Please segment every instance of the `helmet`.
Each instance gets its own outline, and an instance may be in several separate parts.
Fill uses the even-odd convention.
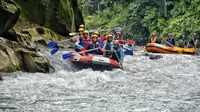
[[[135,42],[132,40],[128,40],[127,43],[129,44],[133,44]]]
[[[195,33],[193,33],[193,36],[197,36],[197,34]]]
[[[168,36],[172,36],[171,32],[170,34],[169,32]]]
[[[88,30],[84,30],[83,34],[89,34]]]
[[[109,33],[107,36],[108,39],[108,37],[112,37],[111,33],[110,35]]]
[[[183,38],[187,37],[183,34],[182,37]]]
[[[84,28],[85,27],[82,23],[79,27],[80,28]]]
[[[92,35],[92,38],[96,37],[97,39],[98,37],[98,35]]]
[[[119,41],[118,40],[114,40],[114,44],[119,45]]]
[[[155,33],[155,31],[153,34],[152,32],[152,36],[157,34]]]
[[[94,31],[93,35],[94,34],[95,35],[99,35],[99,32],[98,31]]]
[[[120,35],[121,33],[118,31],[115,33]]]
[[[83,28],[79,28],[78,31],[80,32],[85,30]]]

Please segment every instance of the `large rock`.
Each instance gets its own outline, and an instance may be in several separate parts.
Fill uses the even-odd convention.
[[[18,23],[14,26],[12,31],[9,31],[9,33],[13,35],[14,40],[15,40],[20,44],[24,46],[27,46],[32,48],[36,48],[38,44],[43,44],[41,45],[47,46],[47,43],[51,41],[59,41],[64,38],[63,37],[55,33],[51,30],[47,28],[40,26],[36,24],[27,22],[22,22],[24,23]]]
[[[42,72],[46,73],[50,72],[50,63],[48,59],[40,56],[40,55],[35,52],[37,50],[32,50],[24,48],[25,47],[20,46],[15,42],[1,38],[0,39],[0,59],[0,72],[12,72],[18,70],[20,70],[28,72]]]
[[[20,9],[17,7],[16,6],[13,2],[8,3],[6,2],[3,1],[5,0],[1,0],[0,9],[0,36],[1,36],[7,31],[14,26],[17,21],[20,14]]]
[[[51,29],[56,32],[62,35],[69,35],[69,32],[75,31],[77,27],[81,24],[83,24],[83,18],[81,13],[79,9],[77,4],[77,0],[15,0],[15,1],[21,8],[22,14],[21,12],[20,19],[23,20],[29,20],[42,26],[44,26]]]

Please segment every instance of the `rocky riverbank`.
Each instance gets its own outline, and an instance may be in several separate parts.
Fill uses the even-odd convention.
[[[83,19],[80,11],[77,7],[77,1],[62,0],[58,1],[42,0],[27,1],[17,0],[0,0],[0,32],[0,72],[13,72],[19,70],[30,72],[50,72],[51,67],[50,62],[47,58],[40,56],[37,52],[40,48],[42,46],[46,47],[47,43],[51,41],[58,41],[64,39],[70,32],[75,31],[79,24],[83,23]]]

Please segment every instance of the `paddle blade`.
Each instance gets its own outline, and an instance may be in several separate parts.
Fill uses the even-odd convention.
[[[69,33],[70,36],[74,36],[78,33],[72,32],[74,33]]]
[[[57,53],[59,49],[60,48],[56,48],[52,50],[51,53],[53,55]]]
[[[47,47],[50,48],[52,48],[56,46],[57,44],[57,42],[52,42],[48,43]]]
[[[72,57],[72,54],[69,53],[67,54],[62,55],[63,60],[64,59],[67,59]]]

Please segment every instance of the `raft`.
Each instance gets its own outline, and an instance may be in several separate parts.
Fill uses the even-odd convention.
[[[171,47],[155,43],[148,43],[146,46],[147,53],[148,52],[156,53],[169,54],[184,54],[195,55],[196,51],[195,48],[185,48],[175,47]]]
[[[117,68],[122,68],[122,66],[117,61],[104,57],[100,55],[88,56],[75,55],[71,57],[71,61],[74,66],[79,69],[93,68],[91,69],[95,70],[111,70]]]

